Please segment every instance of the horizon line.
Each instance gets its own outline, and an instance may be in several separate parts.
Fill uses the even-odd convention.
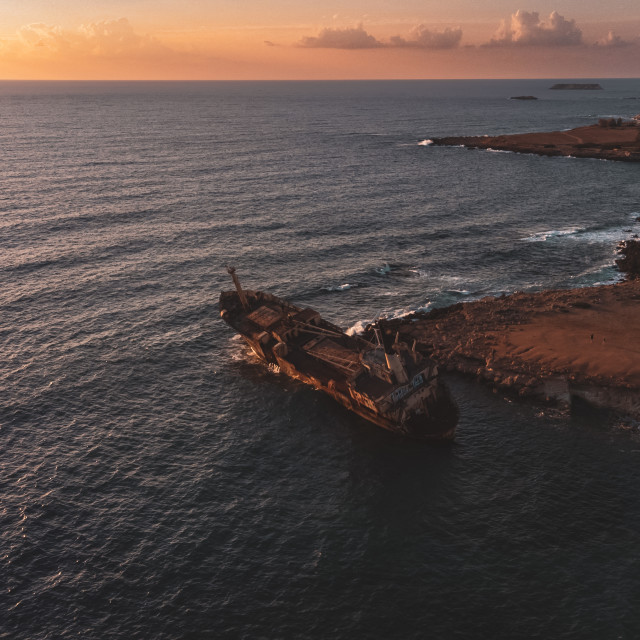
[[[320,79],[298,78],[283,79],[273,78],[233,79],[152,79],[148,78],[130,79],[107,79],[85,78],[64,79],[58,78],[38,78],[34,79],[24,78],[0,78],[0,83],[19,82],[27,83],[44,82],[101,82],[105,83],[114,82],[132,83],[137,82],[176,83],[196,82],[203,83],[230,82],[244,83],[253,82],[381,82],[416,82],[429,81],[434,82],[457,81],[463,82],[472,81],[545,81],[568,80],[640,80],[640,76],[613,76],[609,77],[597,76],[569,76],[553,77],[512,77],[506,78],[502,77],[438,78],[326,78]]]

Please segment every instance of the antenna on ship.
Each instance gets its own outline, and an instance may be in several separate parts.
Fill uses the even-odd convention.
[[[382,338],[380,329],[378,325],[381,319],[382,313],[382,308],[376,315],[371,325],[378,347],[382,347],[384,350],[384,346]]]
[[[248,311],[250,307],[245,293],[243,290],[238,278],[235,267],[227,266],[227,271],[231,276],[233,281],[241,303],[244,309]]]

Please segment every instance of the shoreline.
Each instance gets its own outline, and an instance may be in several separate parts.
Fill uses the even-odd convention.
[[[538,402],[552,403],[568,408],[579,401],[640,420],[640,280],[633,279],[618,283],[578,289],[564,289],[527,293],[520,292],[496,298],[489,297],[384,322],[385,331],[392,337],[397,332],[404,341],[417,341],[417,347],[436,361],[444,371],[470,375],[499,391]]]
[[[539,132],[493,136],[456,136],[430,139],[434,146],[461,146],[471,149],[479,149],[499,151],[508,151],[552,157],[564,157],[587,158],[632,162],[640,162],[640,124],[636,121],[620,121],[612,119],[604,119],[597,124],[580,127],[566,131]]]

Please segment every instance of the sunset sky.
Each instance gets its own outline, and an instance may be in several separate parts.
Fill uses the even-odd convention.
[[[533,0],[532,5],[506,0],[449,0],[353,0],[314,2],[305,0],[76,0],[3,0],[0,6],[0,79],[293,79],[583,77],[640,77],[640,2],[636,0]]]

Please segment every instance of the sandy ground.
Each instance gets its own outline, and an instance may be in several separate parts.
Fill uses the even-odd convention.
[[[508,327],[496,346],[496,358],[527,361],[545,370],[573,373],[588,379],[604,378],[640,389],[640,300],[631,300],[623,304],[611,305],[604,301],[590,309],[572,309],[565,313],[550,312],[537,315],[530,323],[516,327]]]
[[[406,340],[415,340],[447,369],[482,374],[488,370],[499,370],[519,377],[518,385],[526,385],[526,377],[532,377],[539,381],[565,375],[575,382],[640,390],[640,279],[614,285],[568,290],[557,290],[532,293],[519,293],[499,298],[487,298],[388,323],[388,332],[399,331]]]

